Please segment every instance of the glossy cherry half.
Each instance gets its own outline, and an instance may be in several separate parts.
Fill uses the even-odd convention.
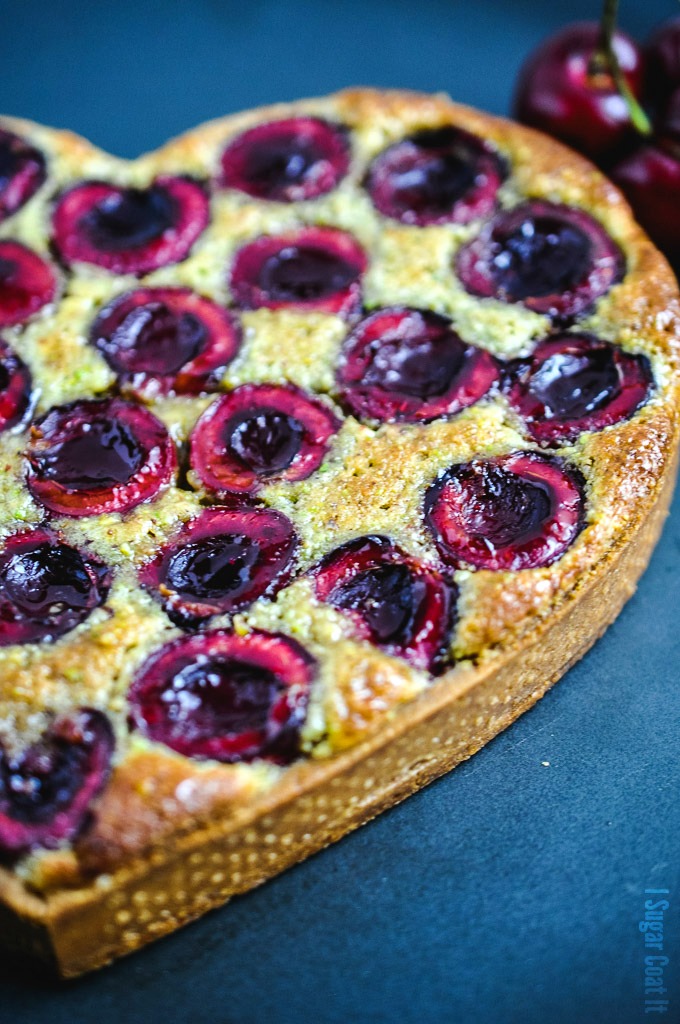
[[[147,410],[118,398],[104,400],[78,401],[53,409],[34,425],[27,454],[28,464],[27,484],[33,496],[47,508],[56,513],[77,517],[128,511],[144,501],[153,497],[170,482],[177,465],[176,449],[164,425]]]
[[[50,265],[34,252],[22,244],[13,240],[0,240],[0,327],[7,327],[22,323],[43,307],[54,300],[57,289],[56,278]]]
[[[334,228],[306,227],[283,235],[259,237],[239,250],[234,259],[230,279],[230,286],[236,305],[244,309],[258,308],[315,310],[338,315],[347,315],[359,307],[361,292],[361,277],[367,267],[366,254],[355,239],[347,233]]]
[[[313,199],[332,191],[348,172],[350,157],[347,129],[319,118],[309,117],[295,117],[261,124],[245,131],[232,140],[222,154],[220,186],[241,191],[257,199],[281,202],[297,202]]]
[[[0,551],[0,647],[13,644],[50,642],[67,633],[87,619],[92,611],[104,603],[110,587],[111,575],[107,567],[97,560],[64,543],[52,529],[39,528],[16,534],[7,539]]]
[[[433,312],[400,307],[380,309],[361,321],[347,339],[337,378],[343,401],[355,416],[382,421],[420,422],[455,413],[477,401],[486,394],[498,378],[497,364],[490,353],[465,343],[454,330],[450,320]]]
[[[180,626],[192,626],[215,614],[236,612],[263,596],[271,596],[290,579],[297,542],[296,533],[290,521],[280,512],[266,508],[239,509],[212,506],[184,525],[177,538],[163,548],[157,557],[140,570],[140,582],[159,596],[169,617]]]
[[[44,156],[38,149],[16,134],[0,128],[0,223],[26,204],[46,180],[46,164]]]
[[[523,65],[518,80],[514,103],[514,116],[522,122],[550,134],[600,163],[609,162],[612,155],[635,139],[635,133],[626,103],[610,73],[594,66],[593,59],[599,46],[600,28],[597,22],[579,22],[565,27],[539,45]],[[642,89],[643,65],[641,52],[634,40],[621,31],[615,31],[612,43],[620,68],[633,95],[640,98]]]
[[[123,389],[140,396],[151,397],[173,393],[195,395],[216,390],[225,368],[237,354],[241,343],[240,326],[232,313],[186,288],[143,288],[118,296],[99,313],[91,328],[90,339],[116,373]]]
[[[401,549],[387,537],[372,535],[357,538],[332,551],[313,570],[316,597],[350,614],[359,635],[393,655],[401,657],[422,670],[437,671],[443,665],[455,614],[456,590],[452,582],[435,570],[424,565]]]
[[[611,344],[588,334],[562,333],[552,336],[539,344],[531,356],[513,363],[510,369],[507,392],[510,402],[526,422],[528,431],[534,440],[551,445],[570,443],[583,431],[599,430],[629,418],[646,402],[654,383],[649,361],[645,356],[630,354]]]
[[[531,452],[516,452],[509,455],[451,466],[426,492],[425,517],[442,558],[451,566],[495,570],[518,570],[549,565],[561,557],[580,531],[584,517],[584,503],[580,476],[557,459]]]
[[[68,265],[79,262],[91,263],[117,274],[143,275],[163,266],[184,260],[207,225],[209,217],[208,195],[202,185],[188,178],[159,175],[147,188],[124,187],[100,181],[85,182],[72,187],[58,199],[53,215],[54,244],[62,260]]]
[[[486,141],[453,125],[419,131],[391,146],[378,155],[370,166],[365,183],[373,203],[380,213],[403,223],[421,226],[454,222],[462,224],[490,214],[495,209],[497,192],[507,173],[505,164]]]
[[[0,748],[0,856],[14,858],[34,848],[54,848],[76,837],[87,823],[92,803],[104,787],[109,775],[114,743],[114,735],[107,716],[97,710],[82,708],[54,720],[40,740],[17,756],[11,756]]]
[[[30,371],[9,345],[0,338],[0,432],[22,425],[30,410],[32,399],[32,383]]]
[[[254,492],[263,484],[283,480],[301,480],[311,475],[321,463],[328,449],[330,440],[340,427],[340,421],[326,404],[292,385],[246,384],[217,399],[200,417],[191,436],[190,466],[204,485],[213,492]]]
[[[251,761],[255,758],[264,758],[277,763],[288,763],[299,753],[300,729],[305,717],[310,686],[316,670],[314,659],[295,641],[282,635],[261,632],[239,635],[224,631],[213,631],[180,638],[164,646],[147,661],[136,677],[129,692],[132,724],[152,740],[163,743],[183,755],[199,759],[211,758],[223,762]]]
[[[459,251],[456,261],[456,271],[468,292],[483,297],[492,297],[505,302],[519,302],[535,312],[547,315],[559,322],[567,322],[592,309],[596,301],[625,276],[625,262],[622,252],[599,223],[582,210],[543,201],[535,200],[500,214],[476,237]]]

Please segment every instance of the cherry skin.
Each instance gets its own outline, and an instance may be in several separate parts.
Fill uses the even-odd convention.
[[[29,248],[13,240],[0,240],[0,327],[13,326],[24,322],[55,298],[57,287],[55,275],[49,264]]]
[[[188,177],[159,176],[146,188],[127,188],[101,181],[82,182],[71,187],[58,198],[53,215],[53,243],[63,262],[69,265],[80,262],[92,264],[113,273],[143,275],[164,266],[184,260],[207,225],[209,218],[209,201],[203,186]]]
[[[507,173],[502,160],[485,140],[459,128],[446,126],[440,128],[424,129],[390,146],[375,158],[366,176],[365,186],[377,210],[382,214],[407,224],[422,226],[433,224],[464,223],[491,213],[495,207],[497,192]]]
[[[261,124],[245,131],[232,140],[222,154],[220,186],[241,191],[257,199],[282,202],[291,202],[311,200],[334,189],[349,169],[349,149],[346,129],[319,118],[297,117]]]
[[[433,312],[402,307],[390,307],[378,310],[361,321],[347,339],[337,377],[344,402],[355,416],[383,421],[424,422],[446,415],[452,415],[482,398],[499,377],[496,362],[489,353],[464,342],[454,330],[450,320]]]
[[[27,367],[5,341],[0,338],[0,432],[20,427],[25,421],[30,413],[33,399],[31,374]]]
[[[664,252],[676,270],[680,270],[680,151],[674,152],[659,145],[649,144],[643,146],[613,167],[610,173],[612,179],[624,193],[634,210],[636,218],[656,245]]]
[[[97,560],[64,543],[52,529],[41,528],[18,533],[6,540],[0,553],[0,647],[21,643],[52,642],[86,620],[93,610],[104,603],[108,594],[111,578],[109,570]]]
[[[529,57],[521,69],[514,100],[514,115],[519,121],[552,135],[599,163],[609,163],[612,156],[635,136],[625,100],[620,95],[611,75],[606,72],[593,73],[591,62],[597,47],[600,29],[596,22],[581,22],[567,26],[543,42]],[[642,91],[643,65],[641,52],[634,40],[618,30],[614,37],[614,49],[622,71],[633,94],[639,98]]]
[[[150,739],[163,743],[180,754],[198,759],[209,758],[229,763],[263,758],[282,764],[292,761],[299,752],[301,727],[305,717],[311,683],[316,671],[316,664],[304,648],[290,637],[262,632],[239,635],[221,630],[213,630],[172,641],[153,654],[141,668],[133,682],[128,695],[131,712],[131,724]]]
[[[12,132],[0,128],[0,222],[22,208],[46,180],[46,163],[43,154],[28,142]]]
[[[38,741],[18,755],[10,755],[0,747],[0,856],[12,860],[34,848],[55,848],[76,837],[87,823],[92,804],[108,779],[114,746],[114,735],[109,720],[102,712],[88,708],[80,708],[54,720]]]
[[[164,425],[147,410],[117,398],[100,400],[80,401],[52,409],[33,426],[31,440],[26,454],[28,463],[27,485],[34,497],[48,509],[59,514],[80,517],[112,512],[124,512],[153,497],[170,482],[177,465],[176,449]]]
[[[564,466],[560,460],[532,452],[516,452],[508,455],[455,465],[440,476],[427,491],[425,502],[425,520],[443,560],[451,566],[503,571],[548,566],[562,556],[581,530],[584,517],[583,485],[578,473]]]
[[[159,596],[169,617],[180,626],[194,626],[215,614],[232,613],[246,607],[261,596],[272,596],[289,580],[292,571],[297,539],[293,526],[281,512],[267,508],[235,509],[213,506],[183,525],[177,537],[140,571],[140,583]]]
[[[352,619],[360,637],[369,640],[389,653],[403,658],[416,667],[434,672],[440,671],[445,664],[447,647],[455,615],[456,588],[441,572],[424,565],[402,550],[387,537],[374,535],[355,538],[326,555],[311,572],[317,598],[345,611]]]
[[[532,311],[548,316],[557,323],[568,323],[592,309],[598,299],[622,279],[625,273],[625,260],[622,252],[601,224],[583,210],[542,200],[531,200],[499,214],[457,252],[454,268],[466,290],[472,294],[511,303],[520,302]]]
[[[340,427],[340,421],[326,404],[292,385],[246,384],[217,399],[200,417],[191,435],[190,461],[192,469],[203,485],[215,493],[222,495],[234,492],[247,494],[256,492],[262,485],[281,480],[301,480],[311,475],[320,465],[327,451],[332,437]]]
[[[665,109],[668,98],[674,90],[680,87],[680,15],[667,20],[657,27],[645,44],[645,91],[648,101],[658,113]]]
[[[230,275],[230,285],[236,305],[243,309],[265,308],[311,310],[344,316],[353,313],[360,304],[361,278],[367,266],[367,255],[351,235],[336,228],[308,227],[277,236],[262,236],[244,246],[236,253]]]
[[[574,442],[582,431],[600,430],[631,417],[646,401],[653,386],[653,378],[649,361],[645,356],[628,353],[614,345],[587,334],[562,332],[549,337],[539,344],[529,358],[517,360],[509,367],[507,389],[510,402],[525,420],[529,434],[534,440],[552,446]]]
[[[118,296],[99,313],[90,330],[90,340],[117,374],[121,389],[136,396],[150,398],[166,394],[183,394],[196,395],[217,390],[223,370],[237,354],[241,341],[240,327],[232,314],[211,301],[184,288],[143,288]]]

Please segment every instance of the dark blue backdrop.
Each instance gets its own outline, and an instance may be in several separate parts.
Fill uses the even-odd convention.
[[[520,1024],[629,1024],[644,1020],[643,945],[638,926],[647,887],[671,888],[671,910],[666,916],[671,1011],[665,1019],[680,1021],[680,903],[678,781],[680,546],[679,503],[638,593],[601,642],[536,708],[464,766],[351,837],[250,895],[101,974],[61,987],[46,985],[35,970],[0,961],[0,1021],[15,1024],[117,1024],[121,1021],[178,1024],[342,1024],[346,1022]],[[199,121],[247,106],[326,92],[352,83],[449,91],[456,98],[501,114],[505,112],[521,58],[539,39],[566,21],[596,15],[597,2],[496,2],[352,0],[306,3],[281,0],[127,2],[0,0],[0,110],[76,130],[120,155],[133,156]],[[623,26],[643,36],[656,21],[678,10],[671,0],[623,1]]]

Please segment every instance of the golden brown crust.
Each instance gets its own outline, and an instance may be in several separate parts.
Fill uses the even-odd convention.
[[[600,221],[626,254],[627,277],[604,298],[583,326],[651,359],[659,387],[652,401],[630,421],[588,436],[562,452],[586,478],[589,518],[577,541],[555,566],[515,573],[458,572],[461,601],[453,651],[463,662],[435,682],[347,636],[340,621],[305,597],[294,616],[285,597],[240,616],[239,629],[281,625],[318,656],[322,669],[308,745],[313,757],[288,767],[198,765],[158,748],[124,740],[111,780],[98,802],[93,824],[72,848],[26,858],[15,873],[0,869],[0,925],[6,940],[54,958],[65,976],[101,965],[243,891],[337,838],[470,755],[534,702],[595,641],[633,590],[660,531],[672,493],[679,428],[680,309],[675,281],[665,261],[636,226],[622,197],[589,163],[535,132],[432,96],[353,89],[327,99],[280,105],[204,125],[130,165],[114,160],[75,136],[8,119],[7,125],[32,137],[52,155],[53,177],[60,186],[81,177],[103,176],[142,185],[162,170],[213,175],[224,141],[250,123],[303,110],[339,119],[356,130],[352,202],[338,197],[265,216],[255,203],[219,199],[213,224],[186,264],[149,275],[149,283],[186,283],[226,302],[223,265],[238,243],[261,232],[307,222],[334,223],[353,231],[376,258],[365,285],[372,303],[410,302],[425,289],[427,306],[452,316],[461,332],[488,331],[489,347],[500,354],[521,352],[547,329],[546,319],[491,302],[471,303],[462,293],[449,266],[465,231],[384,225],[354,187],[369,160],[386,145],[417,128],[454,122],[493,141],[513,168],[504,202],[535,195],[583,207]],[[433,562],[437,558],[422,528],[422,494],[427,483],[454,461],[530,446],[502,398],[474,406],[453,420],[420,427],[363,427],[347,420],[320,475],[293,487],[268,487],[264,500],[292,516],[302,537],[307,565],[341,541],[364,532],[388,532],[408,550]],[[0,717],[11,736],[35,737],[43,712],[68,705],[69,679],[77,669],[86,692],[124,723],[124,692],[131,673],[147,651],[174,634],[155,607],[133,605],[99,627],[112,653],[100,656],[89,631],[46,654],[36,649],[0,657]],[[332,393],[332,371],[343,329],[334,317],[306,326],[290,314],[252,313],[249,339],[224,381],[228,387],[249,379],[290,379],[309,389]],[[38,370],[53,358],[89,359],[85,382],[65,375],[44,406],[104,390],[111,381],[86,344],[85,327],[100,304],[132,284],[94,274],[83,278],[62,303],[53,321],[37,319],[26,332],[25,355]],[[118,565],[126,587],[141,558],[192,513],[169,496],[125,522],[113,517],[92,543]],[[14,231],[45,252],[47,203],[22,211],[0,233]],[[19,508],[19,469],[11,470],[5,507]],[[281,339],[281,348],[269,365],[270,337]],[[186,411],[177,436],[185,437],[193,415]],[[133,637],[134,653],[118,648],[121,637]],[[68,527],[75,538],[87,536],[77,523]],[[179,424],[177,409],[168,407],[164,416]],[[128,593],[121,584],[118,600],[123,609]]]

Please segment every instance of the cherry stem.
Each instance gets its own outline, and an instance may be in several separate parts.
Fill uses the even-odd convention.
[[[619,93],[626,103],[631,121],[637,132],[644,136],[652,135],[652,125],[644,110],[633,94],[621,69],[614,47],[614,37],[617,21],[619,0],[604,0],[600,24],[600,32],[598,46],[593,57],[591,71],[595,74],[604,72],[610,74]]]

